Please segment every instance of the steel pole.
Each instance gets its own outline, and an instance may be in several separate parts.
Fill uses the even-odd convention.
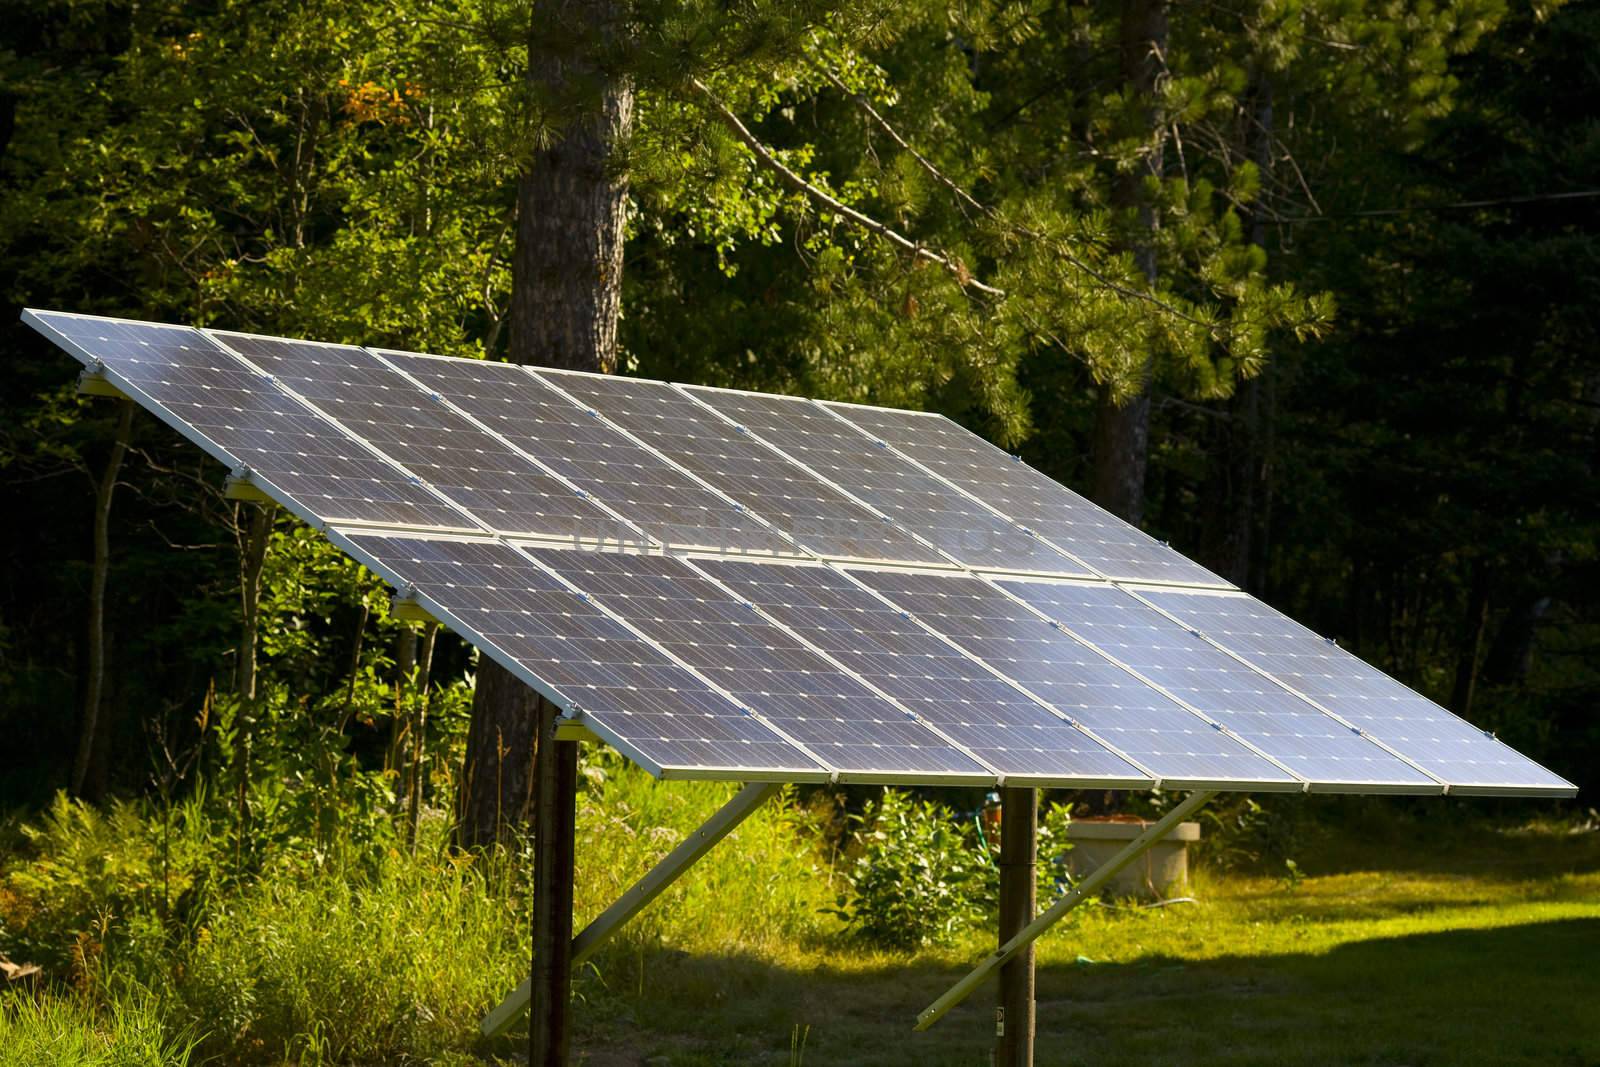
[[[1096,892],[1117,873],[1161,839],[1175,826],[1216,794],[1213,790],[1203,790],[1191,794],[1113,857],[1053,904],[952,987],[919,1015],[914,1031],[926,1030],[967,997],[995,971],[1028,946],[1081,902]]]
[[[570,1043],[569,1021],[572,944],[572,915],[578,742],[556,740],[557,707],[541,697],[538,702],[538,745],[535,764],[537,799],[533,911],[533,943],[529,1067],[568,1067]]]
[[[1001,790],[1001,829],[1000,888],[998,944],[1003,946],[1023,931],[1036,915],[1036,888],[1038,790],[1029,788],[1006,788]],[[1000,967],[996,1026],[995,1067],[1033,1067],[1035,1025],[1035,954],[1031,942]]]

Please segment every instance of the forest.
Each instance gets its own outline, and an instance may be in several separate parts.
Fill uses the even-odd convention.
[[[28,306],[941,411],[1578,784],[1577,802],[1235,799],[1207,823],[1212,937],[1322,914],[1333,930],[1379,860],[1347,859],[1356,832],[1392,858],[1407,827],[1507,864],[1505,913],[1593,925],[1600,917],[1591,792],[1600,782],[1600,105],[1600,9],[1590,0],[966,0],[962,3],[422,0],[376,9],[316,0],[134,4],[121,0],[9,0],[0,47],[0,481],[8,514],[0,547],[0,1063],[514,1062],[514,1044],[478,1038],[476,1020],[527,973],[533,694],[448,629],[397,617],[388,586],[283,510],[224,496],[224,469],[129,401],[78,395],[78,366],[19,320]],[[798,993],[799,973],[827,969],[843,1004],[901,958],[929,991],[987,936],[994,869],[968,818],[981,793],[856,787],[791,789],[578,979],[579,1041],[602,1063],[936,1062],[886,1022],[861,1060],[866,1022]],[[711,784],[657,784],[613,754],[586,747],[580,772],[577,911],[592,915],[730,794]],[[1078,990],[1074,959],[1119,961],[1112,988],[1138,991],[1140,944],[1203,965],[1138,918],[1107,910],[1076,927],[1056,981]],[[1408,883],[1377,937],[1449,930],[1477,897],[1447,880]],[[1594,1026],[1505,1056],[1506,1063],[1600,1054]],[[1050,795],[1044,833],[1076,805],[1149,812],[1161,797]],[[1167,1062],[1099,1034],[1106,1062]],[[705,1012],[729,1014],[723,1037],[687,1037]],[[1373,1063],[1412,1048],[1378,1024]],[[1518,943],[1484,941],[1471,959],[1520,958]],[[1409,892],[1439,925],[1401,916]]]

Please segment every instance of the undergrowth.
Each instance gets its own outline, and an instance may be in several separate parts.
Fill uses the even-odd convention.
[[[528,846],[471,854],[450,850],[446,811],[429,809],[414,852],[396,838],[376,839],[364,829],[330,850],[328,834],[261,850],[262,862],[243,878],[233,871],[233,828],[197,790],[192,800],[170,806],[119,801],[99,810],[61,797],[20,831],[25,845],[0,871],[0,954],[45,968],[38,995],[10,997],[0,1032],[0,1063],[177,1063],[192,1045],[197,1063],[433,1062],[472,1049],[483,1011],[526,976],[529,958]],[[827,888],[810,816],[786,795],[758,811],[717,847],[716,861],[699,864],[623,931],[580,978],[579,994],[603,997],[627,959],[664,945],[695,952],[759,950],[823,937]],[[600,911],[732,795],[736,786],[694,782],[663,788],[618,759],[598,754],[585,765],[579,804],[575,908],[579,924]]]
[[[526,975],[530,959],[527,843],[479,854],[451,850],[446,793],[425,810],[414,847],[373,811],[323,807],[312,833],[282,833],[285,826],[309,826],[292,791],[248,798],[264,841],[240,842],[236,798],[195,787],[180,801],[115,802],[99,809],[62,798],[0,831],[10,842],[0,854],[0,960],[39,965],[43,972],[0,995],[0,1064],[463,1063],[510,1059],[519,1037],[487,1041],[476,1036],[481,1016]],[[577,976],[575,992],[590,1019],[631,1019],[644,1006],[715,1004],[753,976],[831,968],[943,966],[977,957],[991,944],[997,872],[989,842],[974,820],[896,790],[876,792],[858,816],[840,818],[838,797],[823,790],[805,799],[788,789],[758,810],[606,945]],[[1212,826],[1214,871],[1262,855],[1261,875],[1230,874],[1229,891],[1212,893],[1202,871],[1198,895],[1226,903],[1180,914],[1111,902],[1080,909],[1054,944],[1081,943],[1098,960],[1139,957],[1157,943],[1175,955],[1200,956],[1203,943],[1250,953],[1311,946],[1314,931],[1332,944],[1371,924],[1406,922],[1405,881],[1384,876],[1381,894],[1311,869],[1288,880],[1273,865],[1271,820],[1252,808],[1226,808]],[[576,922],[591,919],[735,793],[735,784],[657,782],[603,751],[584,760],[578,813]],[[1042,902],[1062,892],[1067,809],[1047,806],[1041,817],[1039,893]],[[1508,836],[1493,862],[1513,867],[1526,849],[1530,868],[1545,845]],[[1550,899],[1555,904],[1588,890],[1587,880]],[[1466,897],[1428,905],[1478,906]]]

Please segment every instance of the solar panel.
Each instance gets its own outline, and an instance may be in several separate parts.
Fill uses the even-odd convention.
[[[1524,795],[1573,795],[1575,787],[1489,735],[1258,600],[1244,595],[1167,590],[1140,590],[1140,596],[1373,736],[1449,784],[1450,792],[1462,794],[1503,792]]]
[[[1025,784],[1149,788],[1154,782],[1148,775],[922,626],[829,566],[698,559],[693,564],[882,691],[888,693],[1005,775],[1009,784]]]
[[[976,501],[885,446],[815,402],[798,398],[692,387],[689,392],[790,457],[922,537],[953,558],[969,566],[1063,574],[1089,575],[1089,571]]]
[[[454,628],[564,708],[581,710],[585,724],[643,765],[669,775],[711,771],[723,776],[736,769],[744,776],[775,776],[783,780],[826,779],[824,769],[670,658],[555,579],[514,548],[504,543],[353,534],[338,537],[350,552],[401,589],[410,584]]]
[[[1346,725],[1117,587],[1102,584],[1002,580],[996,583],[1174,696],[1211,717],[1295,773],[1328,790],[1360,784],[1365,792],[1384,785],[1401,792],[1438,793],[1442,785]]]
[[[748,513],[602,420],[598,415],[516,365],[496,362],[445,358],[382,350],[378,353],[527,453],[630,520],[664,545],[713,550],[797,554],[797,547]]]
[[[982,580],[966,576],[852,568],[850,573],[965,649],[1088,728],[1097,737],[1150,770],[1169,787],[1200,787],[1227,782],[1231,788],[1299,789],[1304,783],[1051,625]]]
[[[201,333],[190,328],[48,312],[28,312],[28,321],[87,364],[99,361],[157,415],[229,467],[245,466],[280,495],[283,502],[309,521],[403,524],[421,527],[473,528],[471,520],[325,419],[279,389]]]
[[[667,384],[630,379],[540,370],[543,375],[696,476],[706,481],[821,556],[940,564],[944,559],[934,550],[756,442],[695,401]]]
[[[24,319],[225,464],[250,468],[253,483],[394,584],[413,587],[426,608],[653,773],[684,777],[993,784],[1062,785],[1574,796],[1573,785],[960,428],[936,416],[589,375],[29,310]]]
[[[641,537],[565,484],[437,401],[361,348],[214,331],[211,335],[277,378],[285,386],[474,515],[486,529],[519,534],[616,540]]]
[[[751,604],[732,595],[673,557],[530,549],[530,554],[555,570],[677,658],[695,668],[743,704],[847,776],[859,780],[931,780],[941,778],[992,784],[995,776],[910,715],[758,613]]]
[[[1093,568],[1098,574],[1117,579],[1199,584],[1227,587],[1228,583],[1127,523],[940,415],[830,403],[826,406],[879,439]]]

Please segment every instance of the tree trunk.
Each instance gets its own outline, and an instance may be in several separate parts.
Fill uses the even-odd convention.
[[[553,140],[534,151],[518,184],[518,213],[510,310],[510,355],[513,362],[608,372],[615,368],[627,183],[621,150],[631,130],[633,105],[632,83],[616,73],[614,54],[625,30],[626,7],[617,0],[560,0],[536,7],[529,37],[529,87],[541,115],[566,120]],[[532,793],[536,703],[534,694],[497,664],[484,657],[479,666],[458,817],[458,843],[469,848],[504,839],[513,826],[527,821]]]
[[[242,865],[243,844],[247,837],[250,821],[249,788],[257,710],[257,651],[259,631],[259,605],[262,575],[273,524],[272,503],[237,505],[235,519],[240,559],[241,631],[236,657],[237,731],[234,754],[235,766],[236,841],[235,858],[236,870]]]
[[[463,775],[458,792],[457,821],[457,844],[462,847],[480,847],[510,840],[517,828],[530,824],[533,806],[538,695],[520,680],[485,657],[480,657]]]
[[[105,784],[101,775],[91,780],[90,770],[96,750],[104,748],[98,736],[107,726],[102,710],[105,669],[105,593],[109,570],[109,520],[115,489],[130,442],[134,409],[132,400],[120,400],[116,432],[111,452],[96,484],[93,530],[92,562],[87,625],[87,671],[79,741],[70,784],[72,794],[96,801],[103,797]]]
[[[1552,606],[1552,597],[1538,592],[1528,592],[1517,600],[1506,615],[1486,656],[1482,672],[1482,680],[1491,685],[1521,685],[1525,683],[1532,664],[1533,651],[1537,630]]]
[[[1157,276],[1156,252],[1150,236],[1157,226],[1156,212],[1141,188],[1146,178],[1162,174],[1165,138],[1164,125],[1156,104],[1156,91],[1167,43],[1167,5],[1165,0],[1123,0],[1120,30],[1121,70],[1124,83],[1144,104],[1148,149],[1137,167],[1117,177],[1112,202],[1119,208],[1134,212],[1137,231],[1129,243],[1136,262],[1152,288]],[[1120,406],[1103,394],[1098,405],[1092,443],[1093,469],[1092,495],[1097,503],[1136,525],[1142,520],[1149,441],[1151,359],[1146,359],[1138,394]]]
[[[1467,607],[1464,613],[1458,646],[1457,666],[1450,705],[1450,709],[1464,718],[1470,719],[1475,693],[1488,618],[1490,595],[1489,568],[1482,559],[1474,564]]]
[[[1240,381],[1215,425],[1209,451],[1209,466],[1204,494],[1201,561],[1219,575],[1243,587],[1254,589],[1252,579],[1259,581],[1263,567],[1257,544],[1258,522],[1266,504],[1267,453],[1264,447],[1263,377]],[[1261,73],[1254,78],[1244,101],[1239,139],[1241,154],[1254,161],[1265,181],[1272,165],[1273,108],[1272,86]],[[1266,240],[1266,219],[1261,211],[1249,211],[1247,218],[1249,242],[1264,249]]]

